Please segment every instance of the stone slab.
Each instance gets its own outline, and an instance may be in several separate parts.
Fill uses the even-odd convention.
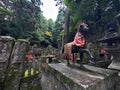
[[[116,70],[120,70],[120,61],[114,61],[116,60],[112,61],[112,62],[108,67],[108,68]]]
[[[113,48],[106,48],[107,52],[111,54],[112,56],[113,54],[113,59],[111,63],[108,67],[109,69],[120,70],[120,66],[119,68],[120,64],[120,47],[115,47]]]
[[[53,73],[51,74],[55,76],[54,77],[62,83],[67,89],[64,90],[115,90],[114,87],[116,83],[116,80],[118,76],[118,72],[112,70],[104,69],[96,67],[85,65],[84,64],[84,69],[75,68],[66,66],[65,64],[62,63],[58,64],[49,64],[48,67],[48,72]],[[57,89],[60,90],[62,89]]]

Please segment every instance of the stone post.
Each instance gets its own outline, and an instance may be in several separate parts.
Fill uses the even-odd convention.
[[[120,13],[119,13],[116,18],[117,20],[118,30],[119,36],[120,34]]]
[[[10,54],[11,54],[15,39],[9,36],[0,36],[0,90],[2,90],[4,85],[5,76],[7,71],[8,65],[9,67],[10,58]]]
[[[29,44],[29,42],[25,40],[21,39],[20,39],[16,40],[16,41],[12,51],[11,58],[9,59],[11,59],[9,68],[8,69],[8,73],[6,74],[10,75],[6,77],[5,86],[5,88],[3,89],[8,90],[20,90],[21,82],[21,76],[22,78],[24,71],[23,73],[24,69],[24,62],[26,58],[26,54],[28,50]]]

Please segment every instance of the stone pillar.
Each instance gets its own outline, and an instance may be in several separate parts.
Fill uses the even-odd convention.
[[[108,66],[109,69],[113,69],[119,72],[118,76],[119,76],[117,80],[116,78],[116,83],[117,81],[116,86],[116,90],[120,90],[120,47],[113,47],[115,48],[110,48],[106,50],[109,52],[112,56],[113,54],[113,59],[112,63]]]
[[[15,43],[11,57],[12,62],[11,60],[12,65],[13,64],[16,64],[21,63],[19,64],[23,63],[24,59],[25,61],[27,51],[29,46],[29,42],[23,39],[18,39]]]
[[[10,57],[11,52],[15,39],[11,37],[7,36],[0,36],[0,63],[7,63]]]
[[[0,90],[2,90],[3,86],[3,84],[4,80],[8,65],[9,65],[10,57],[10,55],[12,51],[13,46],[15,39],[9,36],[0,36]]]
[[[24,69],[24,62],[26,58],[26,54],[28,50],[29,44],[29,42],[25,40],[21,39],[17,40],[16,41],[12,51],[11,58],[9,59],[11,59],[9,68],[8,69],[7,75],[8,75],[10,76],[6,76],[5,85],[4,89],[7,90],[20,90],[21,82],[21,78],[24,72],[23,73]]]
[[[120,34],[120,13],[119,13],[116,18],[117,20],[118,30],[119,36]]]

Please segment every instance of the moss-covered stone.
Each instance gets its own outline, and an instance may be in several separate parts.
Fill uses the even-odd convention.
[[[80,69],[76,67],[68,67],[64,64],[60,64],[62,63],[58,64],[49,64],[47,68],[47,72],[44,73],[42,77],[42,86],[43,90],[115,90],[115,88],[114,87],[117,82],[116,81],[117,77],[118,77],[117,75],[118,73],[114,71],[100,68],[96,67],[90,66],[85,65],[83,69]],[[49,82],[49,83],[47,82],[48,80]],[[46,85],[43,84],[47,83],[46,84]],[[45,87],[47,88],[44,88]]]

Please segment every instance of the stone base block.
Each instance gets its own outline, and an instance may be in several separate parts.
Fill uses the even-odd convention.
[[[69,67],[62,63],[58,63],[60,64],[48,64],[47,70],[42,76],[41,80],[42,90],[116,90],[116,84],[117,80],[115,79],[118,79],[118,72],[112,70],[104,69],[96,67],[85,65],[84,64],[84,68],[80,69],[82,68],[76,67],[78,68]]]

